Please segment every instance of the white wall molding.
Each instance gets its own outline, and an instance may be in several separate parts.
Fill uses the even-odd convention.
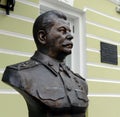
[[[86,34],[86,37],[89,38],[90,38],[101,41],[112,44],[116,45],[120,45],[120,43],[118,42],[113,41],[107,38],[100,37],[93,34]]]
[[[34,19],[32,18],[19,15],[11,13],[9,13],[11,14],[7,16],[15,19],[17,19],[22,20],[27,22],[34,23]]]
[[[100,50],[93,48],[87,48],[86,50],[90,52],[92,52],[100,54]],[[118,54],[118,57],[120,57],[120,54]]]
[[[120,67],[118,66],[105,64],[101,64],[89,62],[88,61],[87,66],[97,67],[109,69],[115,70],[119,70],[120,72]]]
[[[12,90],[8,89],[0,89],[0,94],[10,94],[8,95],[12,94],[10,95],[16,94],[14,95],[18,94],[16,95],[20,94],[16,91],[11,89]]]
[[[87,78],[86,80],[89,82],[94,82],[101,83],[105,83],[116,84],[120,84],[120,80],[110,80],[107,78],[109,80],[106,80],[102,78]]]
[[[95,97],[104,98],[102,97],[107,98],[120,98],[120,94],[94,94],[90,93],[89,95],[88,93],[88,97]]]
[[[36,2],[31,2],[28,0],[15,0],[18,2],[31,6],[36,8],[40,8],[39,4],[35,3]]]
[[[59,1],[69,5],[72,6],[74,5],[74,0],[57,0]]]
[[[100,50],[99,50],[95,48],[87,48],[86,50],[90,52],[92,52],[100,54]],[[120,58],[120,54],[118,54],[118,58]]]
[[[33,23],[34,21],[34,19],[32,18],[19,15],[11,13],[9,13],[11,14],[6,17],[10,17],[16,19],[17,19],[28,22]],[[0,11],[1,16],[2,15],[6,15],[6,11]]]
[[[107,97],[112,98],[120,98],[120,94],[106,94],[108,93],[104,94],[96,94],[90,93],[89,92],[88,97],[99,97],[100,98],[104,97],[109,98]],[[17,91],[8,89],[0,89],[0,95],[3,95],[1,94],[6,95],[20,95]]]
[[[99,53],[100,53],[100,50],[98,50],[94,48],[87,48],[86,50],[90,52]]]
[[[0,30],[0,34],[4,35],[9,36],[15,37],[27,40],[29,40],[33,41],[33,37],[31,36],[19,33],[9,31],[5,30]]]
[[[111,31],[111,32],[118,33],[120,34],[120,30],[118,30],[105,26],[101,24],[99,24],[95,22],[90,21],[86,21],[87,24],[93,25],[100,28]]]
[[[92,52],[100,54],[100,50],[99,50],[95,48],[87,48],[86,50],[90,52]],[[120,57],[120,54],[118,54],[118,57]]]
[[[0,69],[0,74],[3,74],[4,70],[5,69]]]
[[[89,7],[85,7],[84,10],[85,12],[88,11],[98,14],[105,17],[109,19],[111,19],[115,21],[120,22],[120,19],[109,15],[101,12]]]
[[[12,50],[4,49],[0,48],[0,53],[5,54],[15,55],[20,56],[26,57],[30,57],[34,54],[33,53],[23,52]]]

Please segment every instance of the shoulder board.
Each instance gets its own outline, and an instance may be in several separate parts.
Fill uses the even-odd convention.
[[[78,74],[76,73],[74,73],[74,75],[85,81],[85,79]]]
[[[39,65],[40,63],[36,61],[30,60],[23,62],[12,65],[11,65],[7,67],[15,70],[19,70],[28,69]]]
[[[67,69],[73,73],[74,75],[81,79],[85,81],[86,80],[77,73],[74,73],[67,65]]]

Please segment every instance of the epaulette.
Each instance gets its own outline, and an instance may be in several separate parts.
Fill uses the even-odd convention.
[[[85,81],[86,80],[77,73],[74,73],[67,65],[67,69],[73,73],[74,75],[81,79]]]
[[[39,65],[40,63],[36,61],[32,60],[28,60],[28,61],[23,62],[12,65],[11,65],[7,67],[15,70],[17,70],[20,71],[18,70],[28,69]]]
[[[74,75],[85,81],[86,80],[77,73],[74,73]]]

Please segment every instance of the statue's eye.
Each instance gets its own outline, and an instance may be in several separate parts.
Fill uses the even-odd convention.
[[[60,28],[59,31],[64,34],[65,34],[67,30],[64,28]]]

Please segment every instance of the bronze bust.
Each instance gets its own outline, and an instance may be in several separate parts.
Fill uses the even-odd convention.
[[[33,35],[37,48],[37,50],[33,56],[27,61],[13,65],[7,66],[3,76],[2,81],[13,87],[16,90],[23,96],[26,102],[28,107],[29,117],[85,117],[85,113],[88,106],[88,99],[87,95],[88,93],[88,89],[87,84],[84,78],[70,70],[70,69],[66,64],[65,66],[64,60],[67,55],[71,54],[71,50],[73,46],[73,44],[71,40],[73,39],[70,28],[67,18],[63,13],[58,11],[53,10],[44,13],[37,18],[34,24],[33,29]]]

